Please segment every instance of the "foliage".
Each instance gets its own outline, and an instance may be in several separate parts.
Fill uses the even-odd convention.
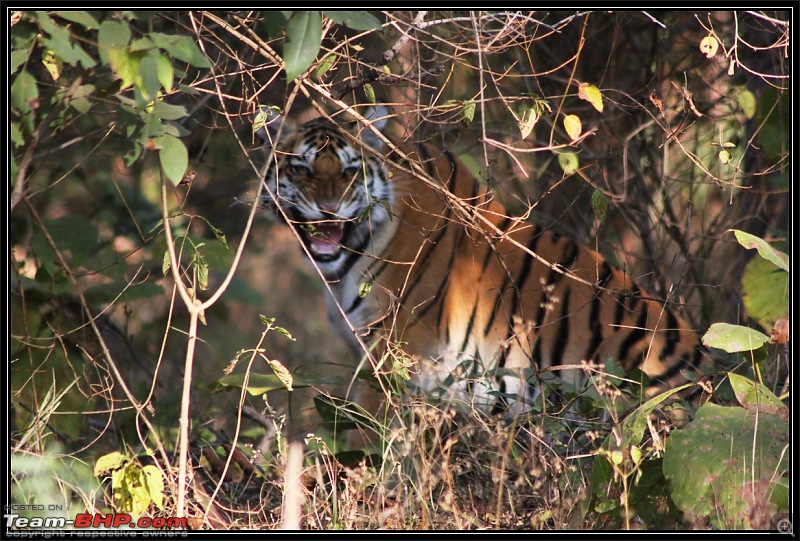
[[[672,434],[664,458],[664,471],[672,485],[672,497],[677,506],[690,516],[707,518],[716,529],[769,529],[773,518],[779,510],[788,510],[789,481],[788,476],[788,455],[789,435],[787,423],[788,411],[781,415],[758,409],[752,410],[742,407],[727,407],[708,403],[699,409],[694,420],[683,429]],[[772,394],[760,386],[758,391],[768,397]]]
[[[110,478],[112,491],[111,508],[117,511],[131,514],[133,522],[139,518],[153,505],[159,510],[164,510],[164,480],[161,473],[155,465],[143,465],[119,452],[113,452],[99,458],[95,464],[94,476]]]

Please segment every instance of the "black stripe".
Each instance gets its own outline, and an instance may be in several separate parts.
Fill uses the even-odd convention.
[[[569,303],[571,289],[566,289],[561,301],[562,307],[560,320],[558,330],[552,347],[551,356],[551,362],[553,366],[559,365],[563,365],[563,354],[569,340],[570,320]]]
[[[446,286],[442,292],[440,297],[432,302],[421,311],[420,318],[425,315],[430,307],[437,303],[438,300],[438,309],[436,319],[436,329],[440,329],[442,325],[442,320],[444,313],[445,300],[449,291],[449,280],[446,281]],[[449,342],[449,336],[446,342],[450,343]]]
[[[505,291],[509,286],[510,278],[507,273],[495,297],[494,305],[492,310],[488,321],[483,333],[485,335],[489,334],[494,323],[495,318],[500,308]]]
[[[570,241],[565,244],[562,254],[562,260],[557,263],[556,265],[565,271],[570,270],[576,261],[579,254],[579,249],[578,245]],[[555,285],[563,279],[565,275],[565,272],[560,272],[554,268],[551,268],[546,283]]]
[[[679,374],[680,372],[690,364],[688,353],[680,356],[679,360],[669,367],[667,371],[661,375],[651,380],[651,386],[666,383],[672,378]]]
[[[499,379],[499,392],[500,396],[498,396],[490,412],[491,415],[496,415],[503,412],[507,410],[508,404],[505,394],[506,390],[505,380],[501,377],[497,379]]]
[[[602,302],[601,296],[603,292],[599,288],[604,288],[613,276],[613,271],[609,264],[604,261],[601,266],[600,274],[594,294],[590,309],[589,320],[590,329],[592,334],[588,347],[583,359],[590,359],[603,340],[603,326],[600,320],[600,310]]]
[[[660,353],[659,359],[663,361],[672,355],[675,350],[676,346],[680,339],[680,334],[677,329],[678,325],[678,321],[677,318],[671,310],[667,310],[667,326],[665,344]]]
[[[629,312],[634,312],[637,305],[641,300],[641,290],[637,284],[633,284],[630,292],[627,297],[626,302]]]
[[[691,364],[692,367],[696,369],[699,368],[703,358],[703,354],[705,349],[701,344],[698,344],[695,351]]]
[[[595,290],[593,299],[591,303],[589,317],[589,325],[591,332],[591,338],[583,359],[590,359],[603,340],[603,325],[600,320],[599,315],[601,304],[601,291]]]
[[[508,317],[507,324],[506,343],[511,347],[510,341],[514,335],[514,317],[518,310],[523,289],[530,273],[533,261],[533,257],[525,253],[523,265],[517,278],[513,284],[515,289],[511,308]],[[495,306],[485,330],[484,334],[488,334],[492,326],[501,301],[505,286],[509,280],[504,280],[503,286],[496,297]],[[535,235],[529,240],[528,247],[531,251],[535,251],[539,238],[540,237]],[[500,363],[501,368],[505,365],[506,355],[506,350],[501,358]],[[524,314],[519,314],[521,318]]]
[[[443,276],[442,280],[438,286],[434,295],[425,307],[421,310],[417,316],[420,320],[430,309],[438,301],[440,305],[439,311],[437,317],[437,324],[441,321],[444,299],[444,291],[449,288],[449,281],[451,274],[450,269],[452,269],[457,252],[457,247],[455,244],[451,251],[450,257],[443,271]],[[419,284],[424,272],[419,272],[416,281],[405,291],[400,305],[405,304],[405,300],[409,298],[414,288]]]
[[[473,308],[471,313],[466,331],[464,337],[461,348],[459,350],[459,354],[465,352],[469,339],[472,334],[472,330],[473,328],[478,305],[478,301],[477,297],[473,304]]]
[[[430,255],[447,232],[450,225],[449,218],[452,210],[448,204],[443,217],[444,222],[438,233],[431,243],[424,254],[420,254],[420,260],[425,262],[430,260]],[[416,275],[414,280],[407,289],[402,299],[400,299],[402,305],[404,302],[412,293],[424,276],[424,272],[420,272],[419,269],[415,269]],[[432,164],[428,161],[429,155],[423,144],[418,146],[426,161],[428,172],[433,177]],[[458,243],[458,239],[454,239],[454,251]],[[451,254],[450,265],[452,263],[455,253]],[[449,271],[449,265],[444,269]],[[461,234],[464,234],[462,229]]]
[[[541,369],[541,363],[542,359],[541,354],[541,342],[542,342],[540,338],[537,333],[535,341],[533,350],[531,356],[531,365]]]
[[[457,177],[458,165],[453,155],[449,150],[445,150],[443,153],[451,163],[451,173],[447,179],[445,185],[450,192],[454,193],[452,189],[453,187],[454,181]]]
[[[351,271],[357,262],[359,258],[364,256],[366,248],[370,240],[369,238],[365,238],[359,245],[348,252],[343,262],[339,267],[335,275],[335,279],[339,280]]]
[[[484,335],[489,333],[494,323],[494,320],[499,309],[504,294],[509,284],[511,278],[508,272],[506,272],[503,282],[497,293],[495,300],[495,305],[493,309],[484,331]],[[530,251],[535,253],[541,234],[540,226],[536,225],[527,246]],[[525,263],[529,267],[532,262],[533,256],[524,253]],[[517,295],[521,294],[520,291],[520,283],[514,284]],[[484,262],[484,271],[486,266],[486,262]],[[515,312],[512,309],[512,314]]]
[[[613,332],[617,332],[620,330],[623,320],[625,312],[624,302],[621,296],[616,295],[613,297],[616,303],[616,307],[614,321]]]
[[[636,323],[636,328],[628,330],[629,334],[622,342],[618,351],[617,359],[624,368],[626,372],[635,366],[633,364],[624,362],[628,358],[628,353],[631,348],[645,337],[646,333],[645,327],[647,323],[648,313],[646,304],[641,304],[640,313]]]
[[[353,311],[357,309],[366,297],[366,295],[362,296],[360,294],[356,294],[355,298],[348,308],[345,311],[347,315],[351,315]]]
[[[492,244],[487,244],[487,253],[482,264],[481,270],[481,274],[484,274],[491,260],[491,257],[496,254]],[[509,217],[505,217],[502,223],[497,227],[501,232],[505,233],[506,229],[513,220]]]
[[[613,270],[609,263],[605,261],[602,262],[600,273],[597,284],[598,288],[605,288],[606,286],[613,276]]]

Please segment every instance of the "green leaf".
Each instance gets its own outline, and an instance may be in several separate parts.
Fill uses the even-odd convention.
[[[748,262],[742,280],[743,300],[749,317],[755,320],[765,329],[771,330],[774,323],[779,319],[787,316],[789,309],[789,273],[776,268],[769,260],[758,257]]]
[[[769,341],[769,337],[758,331],[748,327],[723,323],[714,323],[709,329],[702,338],[702,343],[706,346],[724,350],[729,353],[754,350]]]
[[[328,71],[333,67],[336,61],[337,57],[335,54],[327,54],[319,63],[315,71],[315,75],[318,80]]]
[[[365,83],[363,86],[364,92],[367,99],[370,103],[375,104],[376,100],[375,92],[371,84]]]
[[[601,223],[603,222],[607,213],[608,202],[608,198],[600,189],[595,189],[592,194],[591,201],[592,208],[596,219]]]
[[[581,135],[582,131],[582,127],[580,118],[576,115],[571,114],[564,117],[563,122],[564,128],[568,135],[573,141]]]
[[[655,396],[637,408],[627,416],[622,422],[620,432],[622,442],[621,446],[626,449],[632,445],[639,445],[641,442],[647,427],[647,422],[651,414],[659,404],[673,395],[689,387],[694,384],[689,383],[671,389]],[[615,439],[613,435],[609,435],[604,443],[604,447],[609,450],[615,445]]]
[[[778,415],[783,420],[788,420],[789,412],[787,406],[782,403],[778,397],[763,385],[743,376],[729,372],[728,377],[737,400],[744,408],[753,413],[774,414]]]
[[[563,171],[565,176],[572,175],[579,167],[579,163],[578,156],[574,153],[568,152],[558,154],[558,162]]]
[[[164,135],[157,141],[160,145],[159,157],[161,165],[167,177],[172,183],[176,185],[182,180],[188,166],[188,152],[183,142],[172,136],[168,135]]]
[[[202,68],[211,68],[210,63],[198,47],[193,38],[188,36],[168,35],[160,33],[152,33],[148,35],[158,47],[164,50],[175,58],[195,67]]]
[[[157,297],[164,294],[164,290],[162,286],[151,282],[145,282],[134,284],[129,284],[128,282],[114,281],[93,286],[85,291],[84,295],[91,304],[108,304],[113,301],[120,302],[129,302],[135,300]]]
[[[365,281],[359,284],[358,293],[359,298],[365,298],[371,292],[372,288],[372,282],[368,281]]]
[[[168,251],[165,251],[162,260],[162,265],[161,269],[162,271],[162,275],[166,276],[169,271],[171,264],[170,256]]]
[[[202,290],[206,290],[208,286],[208,274],[209,268],[208,264],[203,261],[202,258],[198,258],[195,262],[196,267],[197,271],[198,287]]]
[[[59,58],[71,65],[76,65],[80,62],[84,68],[92,68],[96,63],[77,43],[73,42],[70,33],[68,29],[55,24],[45,12],[37,12],[37,19],[42,29],[48,36],[43,37],[42,41],[45,47],[52,49]]]
[[[156,59],[150,55],[146,55],[141,61],[138,66],[139,82],[139,88],[147,102],[152,101],[156,96],[161,86],[158,76],[158,67]]]
[[[27,48],[23,49],[18,49],[12,50],[10,57],[10,74],[13,75],[19,68],[21,66],[26,63],[29,57],[31,51]]]
[[[325,423],[338,430],[346,430],[361,427],[376,432],[380,430],[380,423],[362,407],[356,403],[351,401],[327,395],[316,395],[314,399],[315,408]]]
[[[141,38],[135,39],[131,42],[128,48],[129,52],[134,52],[149,51],[157,48],[154,42],[150,38],[145,36]]]
[[[151,113],[158,118],[164,120],[178,120],[187,116],[188,114],[184,106],[180,105],[173,105],[161,100],[154,105]]]
[[[98,33],[98,49],[102,62],[106,63],[110,62],[112,51],[117,51],[126,48],[131,37],[131,33],[127,24],[119,21],[106,20],[100,25]]]
[[[39,96],[36,79],[26,70],[22,70],[16,77],[11,86],[11,105],[25,114],[29,111],[31,102],[37,100]]]
[[[726,407],[708,403],[698,409],[695,419],[683,428],[670,433],[663,459],[663,469],[672,487],[672,500],[683,512],[698,518],[707,517],[715,529],[740,529],[765,527],[749,521],[759,518],[767,519],[776,513],[787,511],[783,488],[788,482],[788,447],[790,443],[789,425],[778,416],[761,413],[756,414],[740,407]]]
[[[96,87],[90,84],[86,84],[78,87],[74,92],[69,102],[70,106],[80,113],[85,113],[89,111],[93,103],[89,98],[95,91]]]
[[[352,29],[362,31],[377,29],[383,28],[381,22],[367,11],[323,11],[324,16],[329,18],[338,24],[344,25]]]
[[[762,257],[770,261],[780,269],[789,272],[789,256],[781,251],[777,250],[768,244],[765,240],[743,231],[732,229],[736,237],[739,244],[748,249],[757,249],[759,254]]]
[[[578,97],[583,100],[588,101],[598,112],[602,113],[604,106],[601,92],[596,86],[585,83],[579,83]]]
[[[275,373],[265,374],[261,373],[251,372],[248,379],[247,386],[247,392],[253,396],[260,396],[267,392],[287,388],[281,380]],[[241,389],[244,384],[244,374],[231,374],[220,379],[217,383],[213,385],[213,390],[217,392],[231,388],[236,388]],[[292,382],[292,388],[310,387],[310,385],[295,377]]]
[[[293,13],[288,23],[286,31],[286,43],[284,47],[284,60],[286,67],[287,82],[290,82],[306,71],[315,59],[321,45],[322,29],[322,19],[319,11],[299,11]]]
[[[63,19],[79,24],[90,31],[98,27],[98,22],[92,15],[85,11],[56,11],[54,14]]]
[[[141,53],[130,54],[126,48],[114,48],[108,50],[109,63],[113,71],[121,80],[120,91],[133,86],[138,75],[138,69],[141,56]]]
[[[25,144],[25,140],[20,129],[18,122],[11,122],[11,140],[14,146],[17,147],[23,146]],[[16,177],[16,173],[12,170],[12,182]],[[12,165],[16,166],[16,162],[13,159],[13,154],[11,157],[12,161]]]
[[[476,108],[476,103],[473,101],[467,101],[462,104],[462,107],[460,113],[460,119],[461,123],[464,127],[468,127],[474,119]]]
[[[159,54],[154,56],[156,61],[157,77],[161,85],[167,92],[171,92],[173,88],[174,74],[173,66],[169,59],[162,55]]]
[[[729,151],[725,150],[721,150],[718,156],[721,163],[725,165],[726,165],[731,162],[732,157],[731,153]]]

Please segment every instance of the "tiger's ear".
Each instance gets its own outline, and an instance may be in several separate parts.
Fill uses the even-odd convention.
[[[389,117],[389,111],[383,104],[376,107],[370,107],[363,115],[371,124],[376,129],[382,133],[387,125]],[[361,132],[361,138],[364,143],[376,150],[381,150],[385,144],[370,127],[364,127]]]
[[[265,106],[261,105],[254,119],[252,126],[253,133],[258,137],[265,149],[269,149],[274,144],[278,129],[282,121],[282,116],[278,107],[274,106]]]

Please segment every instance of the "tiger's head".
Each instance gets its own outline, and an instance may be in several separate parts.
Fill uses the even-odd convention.
[[[282,118],[272,112],[267,119],[266,129],[258,130],[267,146],[275,146],[274,156],[265,175],[265,190],[261,203],[268,208],[279,206],[285,219],[297,230],[309,254],[327,280],[336,280],[347,270],[349,261],[363,253],[373,240],[373,235],[389,222],[393,193],[381,160],[368,151],[366,146],[381,151],[384,142],[369,128],[352,123],[334,123],[324,118],[316,118],[292,130],[288,121],[278,142],[274,140]],[[387,122],[387,110],[381,107],[372,110],[365,115],[378,130],[383,130]]]

